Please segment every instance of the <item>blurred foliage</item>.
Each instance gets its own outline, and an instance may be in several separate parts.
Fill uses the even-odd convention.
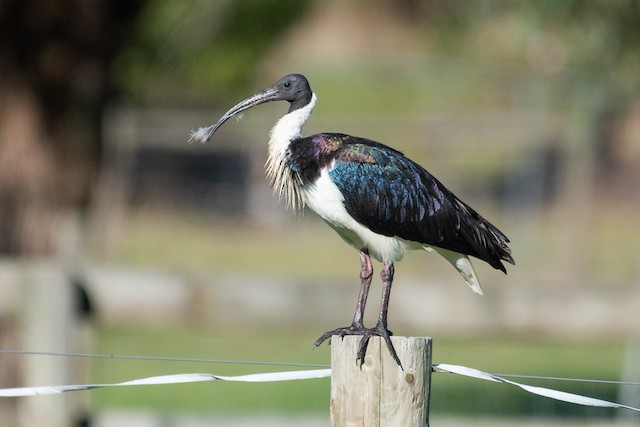
[[[470,58],[482,58],[503,61],[524,62],[536,70],[550,74],[572,68],[595,71],[611,71],[623,73],[627,83],[635,83],[636,70],[640,67],[640,58],[637,54],[640,44],[640,2],[621,0],[595,0],[587,2],[578,0],[557,1],[553,0],[523,1],[518,2],[499,0],[484,2],[473,2],[438,0],[432,0],[427,2],[413,2],[425,18],[425,24],[436,38],[436,48],[438,52]]]
[[[0,0],[0,254],[4,256],[49,256],[56,250],[62,227],[59,222],[70,208],[85,208],[90,202],[91,184],[95,181],[97,168],[102,153],[100,125],[104,109],[114,92],[108,73],[114,59],[127,42],[143,0],[88,0],[82,1]]]
[[[576,0],[504,1],[469,2],[457,0],[404,0],[392,3],[381,0],[375,4],[385,7],[406,25],[423,30],[425,51],[439,55],[505,63],[531,70],[544,75],[560,75],[564,72],[617,72],[622,78],[617,84],[628,88],[636,84],[635,72],[640,66],[640,57],[636,53],[640,46],[640,2],[621,0],[595,0],[587,2]],[[317,0],[283,0],[279,1],[247,0],[187,0],[180,2],[165,0],[151,0],[139,19],[137,33],[116,64],[115,75],[120,87],[141,100],[157,102],[163,99],[173,102],[218,99],[224,104],[259,73],[259,63],[292,24],[303,17]],[[350,4],[357,7],[373,7],[369,1]],[[316,13],[322,14],[323,8],[315,7]]]
[[[115,76],[121,88],[142,100],[170,99],[174,102],[186,96],[191,100],[202,96],[206,98],[227,97],[254,77],[256,70],[255,66],[271,45],[307,8],[309,1],[289,0],[239,0],[233,1],[187,0],[179,2],[168,0],[156,0],[150,2],[141,15],[136,36],[128,48],[123,53],[115,67]]]

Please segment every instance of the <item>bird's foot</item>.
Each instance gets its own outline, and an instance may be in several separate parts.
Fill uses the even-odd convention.
[[[337,335],[343,338],[348,335],[362,335],[357,354],[356,363],[361,367],[364,362],[365,356],[369,341],[372,336],[379,336],[384,340],[392,357],[401,369],[403,369],[399,358],[391,341],[392,332],[387,329],[380,321],[374,328],[366,328],[362,325],[357,325],[353,324],[349,326],[337,328],[333,330],[325,332],[314,344],[314,348],[318,346],[333,335]]]
[[[350,325],[351,326],[337,328],[333,330],[325,332],[314,344],[313,347],[317,347],[332,336],[337,335],[343,338],[348,335],[364,335],[367,333],[368,329],[361,325],[354,324]]]

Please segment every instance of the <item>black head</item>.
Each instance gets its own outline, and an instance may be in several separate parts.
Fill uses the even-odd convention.
[[[216,124],[205,128],[201,128],[191,133],[190,141],[207,142],[219,127],[230,118],[248,109],[266,102],[275,101],[287,101],[291,104],[289,110],[291,112],[303,107],[311,101],[312,97],[312,92],[306,77],[300,74],[290,74],[283,77],[273,85],[239,103],[222,116]]]
[[[282,78],[271,87],[277,92],[277,97],[273,100],[284,100],[290,102],[291,104],[289,111],[290,112],[303,107],[311,101],[312,93],[310,86],[306,77],[300,74],[290,74]]]

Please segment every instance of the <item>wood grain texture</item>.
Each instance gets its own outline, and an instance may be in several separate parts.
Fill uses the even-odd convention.
[[[404,371],[395,363],[383,341],[378,337],[371,337],[363,366],[356,365],[356,356],[361,336],[347,336],[343,338],[333,335],[331,343],[331,366],[332,370],[331,391],[331,426],[336,427],[356,427],[383,426],[387,427],[408,426],[428,426],[429,404],[429,396],[431,380],[431,338],[421,337],[392,337],[392,341],[404,368]]]

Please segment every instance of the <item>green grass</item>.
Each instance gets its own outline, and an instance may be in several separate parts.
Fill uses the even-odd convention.
[[[137,267],[156,268],[187,274],[199,273],[264,275],[274,277],[286,277],[291,280],[351,280],[357,277],[359,262],[357,253],[347,245],[313,213],[307,213],[302,217],[293,215],[285,227],[266,227],[247,221],[235,221],[205,214],[142,209],[129,215],[116,240],[105,257],[109,262]],[[494,282],[512,286],[530,285],[532,277],[536,278],[535,287],[576,286],[606,287],[626,285],[636,277],[638,243],[632,230],[638,229],[633,216],[604,210],[594,212],[585,225],[574,226],[576,220],[566,215],[544,214],[528,223],[516,212],[513,220],[487,213],[509,235],[517,267],[509,267],[509,276],[504,276],[479,261],[474,264],[484,283]],[[398,277],[410,277],[453,278],[449,266],[436,255],[412,251],[397,268]],[[590,231],[576,236],[576,232],[585,229]]]
[[[184,326],[168,328],[143,328],[131,325],[99,327],[97,352],[117,354],[322,364],[329,364],[329,350],[327,346],[312,350],[310,345],[315,333],[299,330],[226,330]],[[330,386],[329,378],[312,380],[262,384],[218,382],[177,385],[145,386],[115,389],[96,390],[93,396],[97,409],[117,408],[143,409],[161,412],[187,412],[224,414],[271,413],[328,413]],[[433,363],[440,362],[474,367],[488,372],[584,378],[619,379],[624,347],[620,342],[564,341],[503,336],[466,339],[447,339],[435,337]],[[442,415],[540,416],[607,417],[612,411],[601,409],[595,410],[530,395],[514,387],[439,373],[432,377],[431,414]],[[293,367],[136,360],[97,359],[92,362],[95,382],[114,382],[154,375],[196,372],[205,372],[226,375],[266,372],[300,368]],[[544,386],[611,400],[617,399],[615,386],[528,380],[519,380],[525,383]]]
[[[394,64],[387,65],[363,63],[341,67],[324,68],[320,65],[308,76],[316,93],[321,94],[323,105],[330,105],[332,111],[344,111],[350,114],[393,111],[411,113],[422,110],[475,109],[503,107],[513,105],[513,96],[505,86],[505,76],[496,77],[495,69],[487,69],[478,63],[467,63],[463,66],[459,63],[442,61],[438,63],[429,63],[423,62],[407,67],[398,67]],[[319,105],[317,110],[322,111],[323,107]],[[516,79],[511,74],[508,78]]]
[[[111,354],[144,355],[231,360],[325,364],[329,363],[329,350],[325,347],[311,351],[312,338],[298,331],[288,331],[284,329],[271,333],[267,331],[238,331],[216,330],[187,326],[160,329],[138,328],[134,326],[106,326],[99,329],[98,351]],[[328,407],[329,379],[313,380],[259,384],[223,382],[152,386],[100,390],[95,393],[95,403],[98,408],[141,408],[159,411],[235,413],[266,412],[322,412]],[[306,369],[299,367],[222,363],[172,362],[164,361],[99,359],[94,361],[93,370],[96,382],[114,382],[149,376],[182,373],[202,372],[223,375],[234,375],[285,370]]]
[[[327,279],[344,278],[344,271],[353,271],[352,276],[357,278],[359,262],[358,253],[348,246],[318,218],[303,218],[292,216],[286,231],[264,227],[249,223],[235,223],[214,216],[206,217],[195,214],[174,215],[167,213],[144,211],[131,216],[117,245],[108,256],[114,261],[135,266],[158,267],[185,272],[214,271],[218,274],[235,274],[242,273],[289,277],[300,279],[310,277]]]
[[[473,367],[489,373],[573,378],[616,380],[620,377],[624,351],[623,343],[617,342],[554,340],[532,337],[525,338],[511,337],[486,337],[481,339],[436,341],[434,345],[434,363],[443,362]],[[508,416],[512,415],[541,416],[606,417],[612,415],[615,411],[590,408],[559,402],[529,394],[515,387],[442,374],[434,374],[433,381],[432,406],[435,412],[475,415]],[[513,381],[571,392],[608,400],[616,400],[618,388],[613,385],[512,378]]]

